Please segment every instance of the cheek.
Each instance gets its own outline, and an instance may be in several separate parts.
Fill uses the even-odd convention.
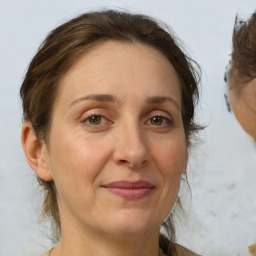
[[[171,210],[176,200],[179,191],[181,178],[181,174],[185,171],[187,159],[187,155],[185,139],[181,140],[183,139],[170,143],[163,144],[162,150],[158,149],[158,156],[159,154],[158,162],[160,166],[158,168],[160,172],[162,180],[161,185],[161,194],[159,202],[159,208],[162,209],[162,218],[164,219]]]
[[[234,94],[235,93],[231,93],[230,96],[230,101],[232,109],[236,118],[244,130],[251,136],[255,138],[256,136],[256,112],[255,112],[247,105],[245,101],[241,98],[238,99]]]
[[[243,104],[241,104],[241,102],[237,97],[234,92],[230,92],[230,93],[229,97],[232,110],[236,118],[239,122],[241,125],[243,122],[243,116],[244,118],[243,114],[244,110],[243,108],[244,108]]]
[[[155,154],[157,158],[158,168],[161,173],[162,179],[163,177],[163,183],[168,187],[169,185],[169,189],[172,189],[172,187],[179,187],[181,173],[185,172],[187,160],[187,154],[185,138],[182,137],[177,139],[163,142],[160,146],[156,149]]]
[[[86,139],[84,136],[78,136],[80,135],[64,132],[62,137],[62,131],[58,131],[51,139],[51,167],[55,181],[63,183],[64,182],[68,184],[73,183],[72,186],[78,187],[82,185],[83,186],[88,183],[92,186],[95,179],[99,174],[108,158],[109,149],[105,147],[107,147],[107,143],[103,144],[102,141]]]
[[[109,148],[104,148],[110,143],[102,145],[102,141],[93,140],[88,140],[82,136],[75,136],[75,134],[63,133],[58,129],[58,133],[55,133],[51,140],[50,165],[57,191],[58,203],[61,213],[65,212],[67,211],[62,209],[68,209],[75,214],[74,210],[83,212],[94,203],[96,194],[93,192],[99,181],[100,175],[108,158]]]
[[[174,172],[180,172],[180,170],[184,168],[186,161],[186,147],[185,140],[179,139],[181,140],[176,140],[169,143],[168,142],[164,144],[163,145],[162,149],[158,148],[159,155],[160,161],[164,166],[166,170],[171,170]]]

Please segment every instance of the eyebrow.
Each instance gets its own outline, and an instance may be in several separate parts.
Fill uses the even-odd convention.
[[[147,101],[148,103],[157,104],[165,103],[166,101],[169,102],[173,103],[179,110],[180,108],[180,106],[177,101],[176,102],[173,98],[169,97],[157,96],[153,96],[155,97],[151,97],[147,99]]]
[[[77,99],[73,101],[70,105],[70,107],[74,105],[83,101],[90,100],[92,100],[102,102],[106,102],[115,103],[119,101],[115,96],[108,94],[91,94],[93,95],[88,95]],[[159,104],[167,102],[171,102],[172,103],[179,109],[180,109],[180,105],[174,99],[170,97],[158,96],[155,96],[147,98],[146,102],[152,104]]]
[[[73,101],[70,105],[70,107],[76,104],[86,100],[93,100],[101,102],[116,102],[117,100],[117,98],[112,95],[106,94],[91,94],[93,95],[88,95],[84,97],[79,98]]]

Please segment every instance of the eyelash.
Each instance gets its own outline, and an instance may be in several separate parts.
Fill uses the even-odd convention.
[[[81,123],[86,126],[92,128],[99,128],[107,124],[107,123],[111,124],[113,122],[109,121],[104,115],[94,113],[87,116],[81,120]],[[152,126],[155,128],[165,128],[169,127],[173,124],[173,120],[169,117],[159,114],[154,114],[148,119],[147,120],[144,124],[151,126]],[[94,117],[96,118],[100,118],[99,122],[94,123],[94,124],[89,121]],[[154,119],[157,119],[154,121],[160,121],[160,123],[158,124],[153,124]]]
[[[92,114],[88,116],[87,115],[84,119],[83,118],[81,122],[84,124],[88,123],[87,124],[87,125],[92,126],[98,126],[102,123],[98,124],[94,124],[90,123],[90,119],[92,119],[94,117],[101,118],[100,122],[101,122],[103,118],[105,121],[109,121],[102,115],[96,114]]]
[[[150,122],[149,126],[150,125],[157,126],[161,127],[159,126],[163,127],[164,126],[164,127],[169,126],[173,123],[171,119],[165,116],[157,114],[153,115],[146,123]],[[162,123],[161,124],[152,124],[152,122],[154,118],[158,118],[161,119]],[[164,124],[163,123],[164,121],[166,123]]]

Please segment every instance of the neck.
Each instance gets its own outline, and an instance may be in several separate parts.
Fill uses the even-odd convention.
[[[83,230],[83,234],[78,235],[78,232],[70,232],[66,233],[63,229],[62,237],[61,239],[52,252],[50,256],[68,256],[72,255],[77,256],[111,256],[115,255],[122,256],[159,256],[159,230],[146,235],[137,235],[121,237],[109,236],[105,236],[98,234],[92,233],[87,230]],[[65,235],[67,234],[73,234],[71,235]]]

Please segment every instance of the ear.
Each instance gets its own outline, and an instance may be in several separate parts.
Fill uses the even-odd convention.
[[[35,172],[39,178],[43,180],[48,181],[52,180],[52,175],[50,171],[49,164],[48,150],[46,144],[44,140],[38,140],[35,134],[34,129],[31,123],[32,122],[27,122],[23,124],[21,138],[23,149],[27,160],[30,166]]]

